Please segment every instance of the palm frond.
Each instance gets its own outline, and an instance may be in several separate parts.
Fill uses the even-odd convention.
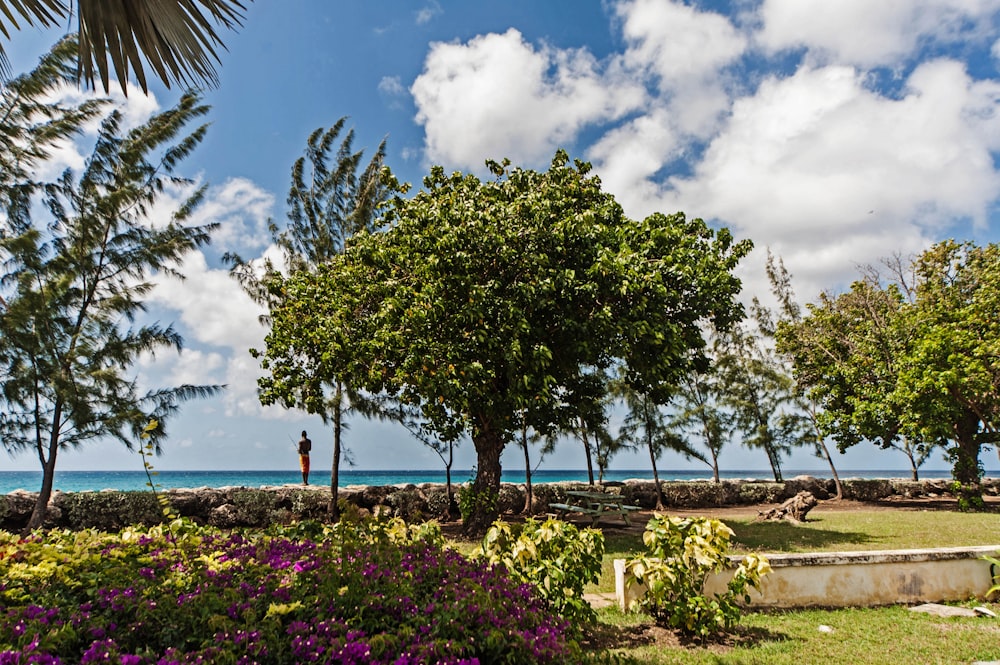
[[[5,40],[10,39],[11,35],[8,25],[15,30],[19,30],[21,26],[18,22],[18,17],[27,26],[51,27],[66,14],[67,8],[62,0],[0,0],[0,30]],[[8,79],[10,75],[9,62],[1,42],[0,45],[0,77],[4,80]]]
[[[143,60],[168,88],[176,82],[187,85],[218,84],[214,63],[220,62],[216,47],[225,47],[212,24],[217,23],[231,29],[242,25],[244,4],[238,0],[160,0],[153,2],[146,0],[78,0],[80,40],[79,64],[81,77],[88,86],[94,87],[95,77],[99,77],[105,91],[109,89],[110,76],[112,68],[124,92],[130,69],[134,73],[143,91],[149,92]]]

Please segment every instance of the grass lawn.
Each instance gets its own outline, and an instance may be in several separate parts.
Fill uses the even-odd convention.
[[[912,612],[902,606],[867,609],[747,612],[737,633],[705,645],[685,643],[674,634],[655,627],[647,616],[622,613],[615,608],[601,609],[599,625],[595,627],[595,643],[619,650],[643,663],[795,663],[967,663],[1000,660],[1000,618],[943,618]],[[722,518],[734,531],[736,551],[785,552],[843,551],[990,545],[1000,545],[1000,513],[969,514],[941,510],[815,510],[807,523],[796,525],[784,522],[755,522],[751,516]],[[589,591],[614,592],[613,558],[629,558],[642,549],[641,535],[606,530],[606,556],[601,579]],[[1000,603],[985,604],[1000,615]],[[971,600],[966,606],[982,604]]]

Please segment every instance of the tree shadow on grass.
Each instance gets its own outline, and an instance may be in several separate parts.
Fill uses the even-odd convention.
[[[759,521],[732,521],[727,523],[734,532],[734,540],[741,546],[749,550],[779,552],[799,552],[813,550],[828,549],[835,546],[848,545],[865,545],[879,540],[866,533],[825,529],[818,527],[816,521],[808,521],[802,525],[789,522]]]

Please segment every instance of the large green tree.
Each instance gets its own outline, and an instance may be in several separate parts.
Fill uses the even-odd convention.
[[[777,331],[778,349],[792,357],[796,381],[810,401],[820,406],[816,420],[822,432],[833,437],[842,452],[862,441],[870,441],[883,448],[896,448],[908,453],[913,477],[917,476],[918,461],[933,448],[926,442],[917,440],[903,432],[902,421],[908,406],[895,390],[899,384],[901,364],[909,352],[915,336],[903,311],[913,303],[906,289],[895,283],[883,284],[883,278],[874,270],[868,270],[864,278],[855,282],[848,292],[837,295],[823,292],[816,303],[808,305],[808,315],[798,321],[787,320],[779,324]]]
[[[795,372],[824,406],[829,428],[843,448],[865,438],[887,446],[904,438],[908,446],[944,446],[953,461],[953,476],[972,505],[979,503],[981,469],[979,457],[983,445],[996,443],[1000,401],[1000,246],[946,241],[935,245],[914,260],[910,270],[897,270],[895,282],[870,277],[854,282],[849,292],[836,296],[824,295],[800,323],[783,327],[778,340],[795,358]]]
[[[124,92],[131,69],[144,92],[149,91],[144,62],[167,87],[173,84],[196,85],[217,83],[215,64],[220,60],[216,49],[224,46],[213,25],[220,24],[229,30],[242,24],[245,5],[238,0],[71,0],[0,0],[0,32],[6,40],[23,24],[27,26],[54,27],[75,13],[77,25],[77,77],[93,88],[97,77],[107,93],[113,72]],[[5,78],[9,75],[8,59],[0,41],[0,77]]]
[[[220,387],[186,385],[142,392],[130,368],[140,356],[182,347],[182,338],[172,327],[151,323],[140,325],[134,320],[144,312],[143,296],[153,287],[152,276],[156,271],[177,274],[175,267],[185,254],[209,242],[213,224],[198,226],[185,224],[205,193],[202,187],[176,209],[170,220],[153,223],[147,216],[168,184],[185,182],[172,175],[176,165],[196,147],[207,129],[203,124],[187,134],[186,126],[208,111],[194,95],[184,95],[176,107],[159,114],[126,134],[118,110],[103,118],[92,152],[79,175],[67,170],[56,182],[44,185],[41,206],[7,205],[0,236],[2,306],[0,310],[0,403],[0,440],[10,453],[30,451],[37,457],[44,476],[28,529],[40,526],[52,491],[58,453],[97,439],[115,438],[132,448],[152,418],[161,424],[151,435],[156,450],[166,433],[163,425],[185,399],[214,394]]]
[[[282,250],[283,266],[267,262],[261,266],[229,253],[225,257],[232,265],[231,273],[254,300],[271,312],[280,307],[284,294],[284,282],[287,276],[298,271],[311,271],[343,252],[349,238],[360,231],[374,231],[382,207],[398,187],[384,164],[386,148],[385,139],[380,143],[371,159],[363,166],[363,151],[354,149],[354,129],[342,134],[348,118],[342,116],[331,128],[315,130],[308,138],[305,153],[293,163],[288,199],[288,224],[283,228],[271,223],[272,240]],[[279,401],[289,408],[298,408],[319,416],[334,429],[329,511],[331,518],[337,518],[339,477],[345,418],[364,399],[337,375],[313,375],[312,380],[300,383],[295,390],[287,390],[278,395],[272,391],[262,391],[262,403],[269,404]],[[408,426],[412,421],[402,410],[387,408],[386,413],[400,415],[399,420]],[[372,403],[365,406],[365,411],[373,412],[379,405]],[[271,315],[266,313],[261,322],[270,325]]]
[[[726,229],[715,232],[699,219],[654,214],[641,221],[629,220],[584,162],[572,163],[560,150],[547,171],[539,172],[488,161],[494,179],[488,181],[435,167],[413,198],[395,198],[386,220],[392,227],[384,233],[362,233],[350,240],[347,250],[314,274],[300,273],[285,284],[281,308],[275,311],[262,365],[270,375],[261,381],[264,392],[280,398],[317,376],[336,376],[373,394],[388,393],[419,406],[425,418],[446,440],[461,430],[469,433],[477,454],[477,473],[472,489],[476,509],[464,526],[469,533],[483,532],[496,516],[503,448],[517,435],[523,417],[537,427],[547,418],[564,423],[581,400],[581,380],[589,370],[620,365],[626,382],[654,398],[665,398],[687,366],[701,361],[702,325],[709,321],[724,329],[743,314],[735,298],[741,283],[731,272],[750,247],[749,241],[735,242]]]

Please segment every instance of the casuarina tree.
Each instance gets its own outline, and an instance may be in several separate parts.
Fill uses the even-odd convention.
[[[510,167],[509,163],[488,162],[492,180],[433,168],[421,191],[411,198],[395,197],[386,217],[388,231],[354,235],[344,252],[314,273],[298,273],[286,283],[281,309],[275,310],[262,364],[270,375],[261,381],[264,392],[280,397],[316,375],[336,376],[373,394],[388,394],[418,406],[430,425],[447,440],[460,431],[470,434],[477,456],[477,473],[471,489],[471,513],[463,528],[469,533],[483,533],[497,516],[502,454],[524,421],[543,431],[546,419],[561,427],[592,398],[580,381],[593,369],[619,368],[626,383],[654,399],[666,399],[681,375],[693,364],[702,364],[703,327],[710,322],[723,330],[744,315],[736,298],[741,283],[731,272],[750,248],[749,241],[736,242],[727,229],[715,231],[699,219],[656,213],[640,221],[630,220],[584,162],[573,162],[560,150],[546,172]]]
[[[363,151],[353,149],[354,131],[349,129],[342,137],[347,118],[343,117],[328,129],[318,128],[308,138],[305,153],[293,163],[288,200],[288,224],[283,228],[271,223],[272,239],[282,252],[283,266],[265,261],[262,265],[229,253],[226,257],[232,267],[231,273],[251,297],[270,312],[279,307],[284,293],[284,281],[290,273],[313,270],[343,251],[348,239],[355,233],[373,229],[382,208],[391,194],[395,193],[395,182],[384,165],[386,145],[384,139],[363,169]],[[261,400],[265,405],[279,401],[289,408],[299,408],[320,416],[325,424],[331,424],[333,429],[333,449],[329,511],[331,518],[337,518],[339,468],[342,456],[342,435],[346,417],[363,398],[339,377],[317,375],[278,396],[271,392],[261,392]],[[371,413],[378,406],[370,403],[363,410]],[[271,317],[265,313],[261,322],[269,326]]]
[[[68,169],[55,183],[35,183],[40,205],[7,205],[0,238],[2,304],[0,308],[0,403],[0,440],[10,453],[29,451],[37,458],[44,476],[28,529],[40,526],[50,497],[59,452],[99,439],[116,438],[131,449],[152,419],[160,426],[150,433],[156,451],[165,436],[164,424],[184,400],[213,394],[221,387],[186,385],[142,391],[131,367],[141,356],[182,347],[182,337],[170,326],[137,323],[156,273],[179,275],[176,267],[184,255],[208,243],[214,225],[189,225],[190,216],[204,195],[204,187],[197,189],[165,219],[151,220],[150,211],[161,202],[166,187],[191,184],[173,175],[176,166],[203,140],[205,124],[188,133],[187,125],[207,112],[196,95],[187,94],[173,107],[128,132],[123,129],[121,113],[112,110],[101,122],[93,150],[79,174]],[[18,83],[3,90],[5,102],[20,89]]]

